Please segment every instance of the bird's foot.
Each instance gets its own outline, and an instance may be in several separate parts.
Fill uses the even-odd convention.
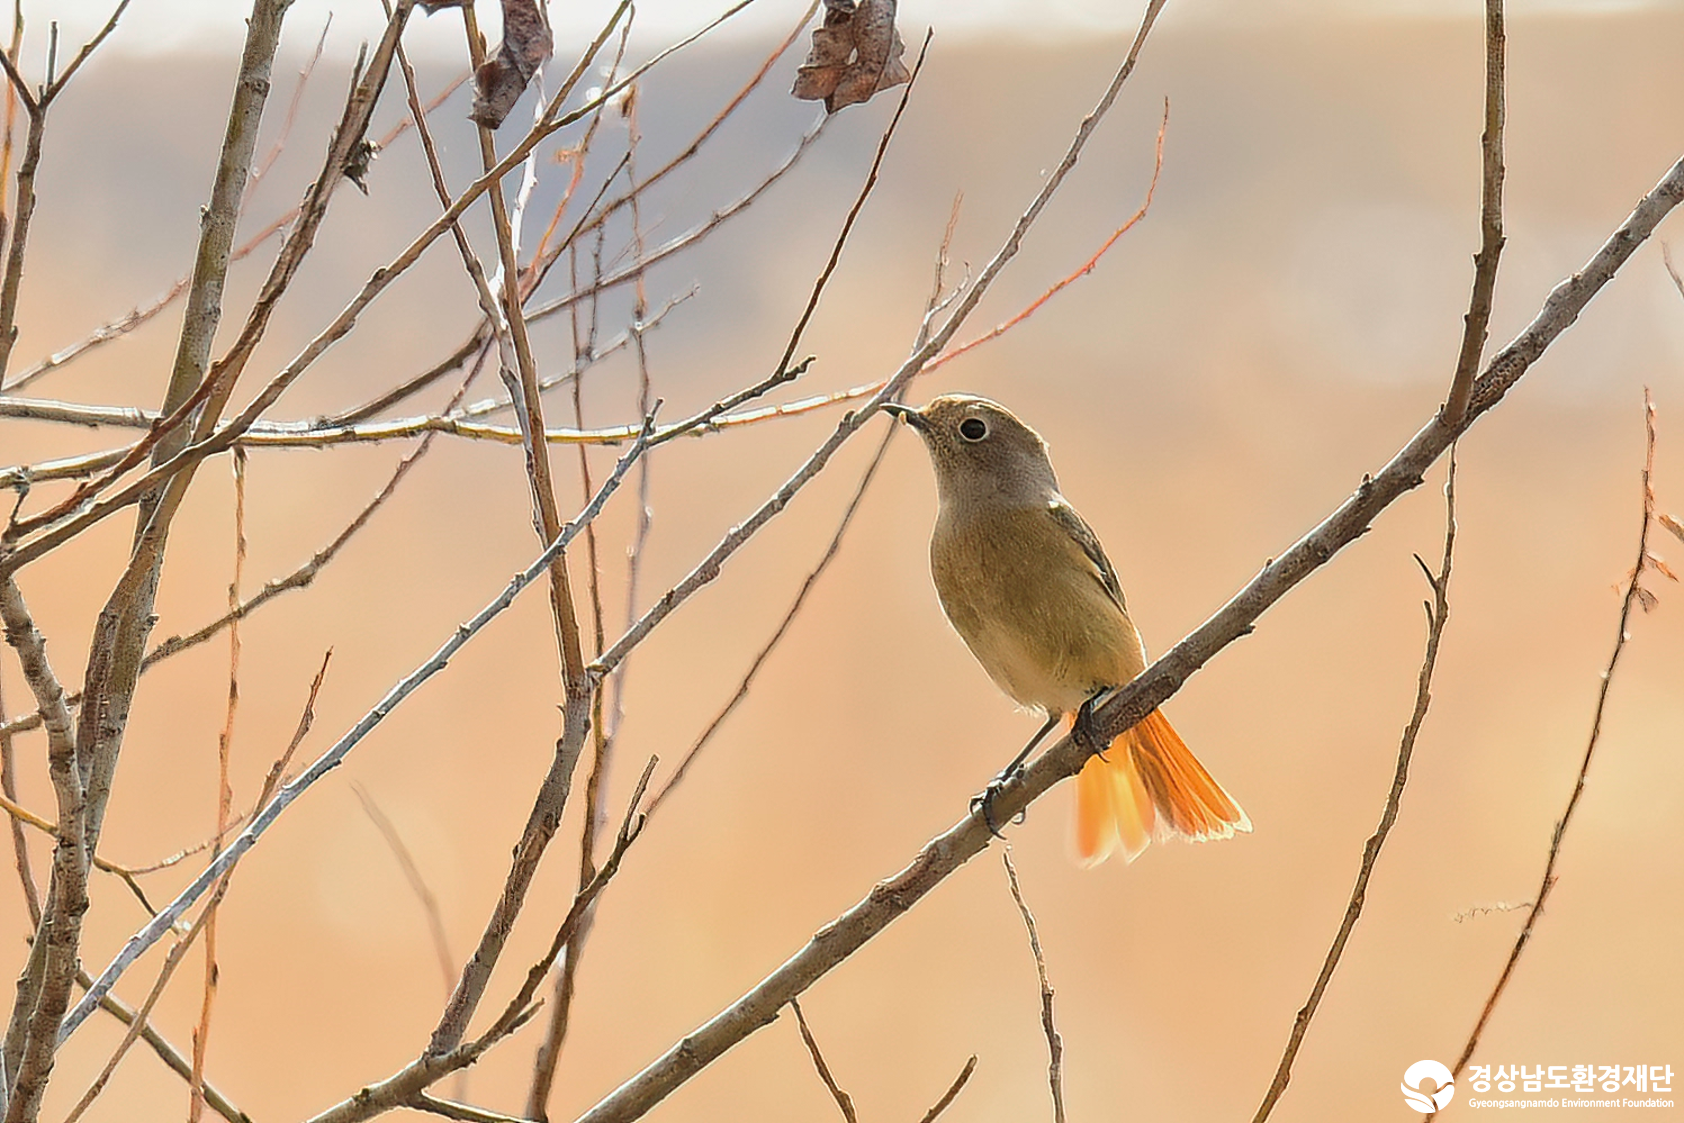
[[[1108,691],[1102,688],[1084,701],[1077,709],[1072,726],[1072,734],[1079,744],[1091,754],[1099,756],[1101,760],[1108,760],[1104,751],[1110,747],[1104,740],[1099,730],[1093,714],[1094,704]]]
[[[973,797],[970,803],[970,810],[973,815],[980,815],[991,834],[998,838],[1004,838],[994,814],[994,804],[1004,788],[1022,774],[1022,766],[1020,760],[1015,762],[989,782],[981,793]],[[1021,810],[1011,821],[1022,822],[1025,813]]]

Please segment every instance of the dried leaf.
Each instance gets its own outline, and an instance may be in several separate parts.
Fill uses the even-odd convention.
[[[495,56],[484,63],[475,72],[476,93],[469,119],[488,128],[498,128],[509,114],[537,70],[553,53],[553,36],[536,0],[502,0],[504,38]]]
[[[1684,524],[1670,514],[1662,513],[1657,516],[1660,523],[1682,541],[1684,541]]]
[[[1669,579],[1675,582],[1680,581],[1678,576],[1659,555],[1649,552],[1647,556],[1647,561],[1650,567],[1656,570]]]
[[[1645,613],[1651,612],[1658,605],[1658,598],[1652,593],[1638,586],[1635,591],[1639,604]]]
[[[873,94],[910,80],[910,72],[901,60],[906,48],[895,26],[896,0],[825,0],[826,11],[823,26],[813,32],[811,51],[798,73],[791,93],[802,100],[822,100],[831,114],[846,106],[867,101]]]

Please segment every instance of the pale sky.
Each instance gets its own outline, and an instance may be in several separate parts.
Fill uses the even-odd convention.
[[[1143,5],[1132,0],[901,0],[899,17],[903,28],[935,27],[938,33],[1031,35],[1042,38],[1133,30]],[[109,48],[124,52],[155,53],[184,48],[223,49],[239,42],[249,4],[243,0],[133,0]],[[1399,18],[1479,13],[1480,0],[1174,0],[1165,10],[1166,23],[1215,21],[1252,23],[1341,16]],[[358,42],[376,37],[383,22],[380,0],[296,0],[286,20],[293,41],[314,40],[332,12],[331,49],[350,52]],[[25,0],[26,42],[43,50],[47,25],[58,20],[63,43],[78,44],[103,22],[115,0]],[[643,34],[665,39],[688,32],[727,6],[725,0],[639,0],[636,23]],[[1684,7],[1684,0],[1507,0],[1510,18],[1548,12],[1606,13],[1639,8]],[[562,42],[577,41],[595,32],[612,9],[612,0],[551,0],[550,13]],[[727,24],[728,35],[761,34],[786,27],[805,6],[805,0],[758,0]],[[417,16],[406,40],[412,51],[455,51],[460,41],[459,17],[448,10],[431,17]],[[495,36],[497,2],[479,0],[489,34]]]

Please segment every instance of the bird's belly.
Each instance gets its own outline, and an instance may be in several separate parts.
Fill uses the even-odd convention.
[[[1015,701],[1053,713],[1069,713],[1099,689],[1125,683],[1144,668],[1144,653],[1132,622],[1106,591],[1089,564],[1077,565],[1072,558],[1047,558],[1044,551],[1026,551],[1001,542],[999,536],[938,535],[932,542],[932,571],[942,604],[949,619],[994,682]]]

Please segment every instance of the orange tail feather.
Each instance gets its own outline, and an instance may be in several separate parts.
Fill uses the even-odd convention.
[[[1159,709],[1153,711],[1137,725],[1117,737],[1104,757],[1090,757],[1077,779],[1076,850],[1082,866],[1097,865],[1120,846],[1126,861],[1132,862],[1155,839],[1181,837],[1193,841],[1231,837],[1237,831],[1250,832],[1251,822],[1239,806],[1203,768]]]

